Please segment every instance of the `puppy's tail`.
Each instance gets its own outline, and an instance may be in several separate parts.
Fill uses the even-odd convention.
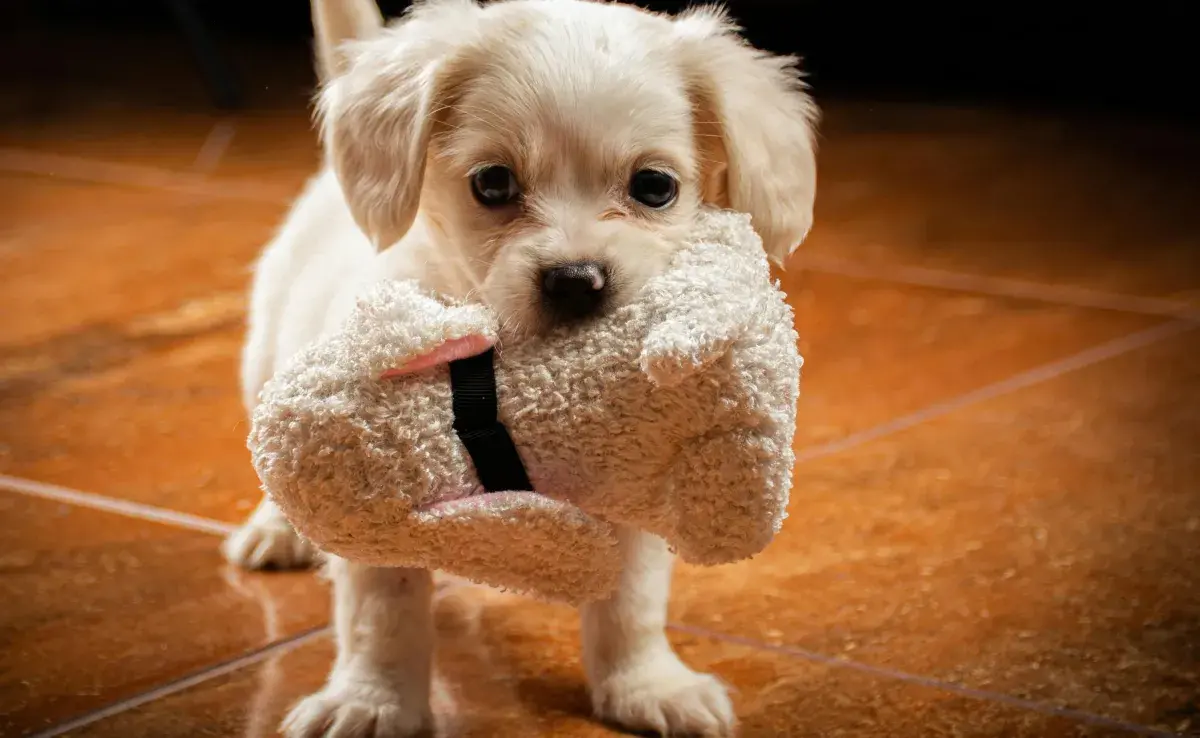
[[[345,42],[368,38],[376,34],[383,26],[383,17],[375,0],[310,0],[312,20],[314,31],[314,48],[318,74],[321,82],[327,82],[345,71],[347,60],[340,48]]]

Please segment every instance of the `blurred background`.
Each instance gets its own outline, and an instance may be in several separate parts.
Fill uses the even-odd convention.
[[[744,736],[957,736],[1200,735],[1200,265],[1200,169],[1194,3],[871,4],[734,0],[729,5],[758,46],[801,55],[823,112],[816,228],[781,278],[796,313],[805,365],[792,514],[780,539],[760,557],[735,567],[679,570],[672,607],[672,640],[686,660],[733,683]],[[319,160],[308,116],[313,82],[308,5],[297,0],[4,0],[0,11],[0,548],[0,736],[270,735],[289,702],[320,686],[331,659],[325,586],[308,573],[247,574],[226,569],[216,545],[258,501],[235,379],[250,264]],[[571,611],[468,587],[442,597],[440,666],[466,735],[612,735],[589,719]]]
[[[865,94],[887,98],[1039,105],[1182,114],[1193,108],[1186,94],[1198,68],[1190,45],[1191,4],[1159,0],[1133,5],[1083,8],[1067,3],[1018,2],[995,6],[920,3],[874,7],[809,0],[738,0],[727,4],[758,47],[802,55],[814,86],[823,96]],[[140,55],[144,70],[165,65],[210,64],[229,73],[226,82],[214,84],[215,103],[261,105],[263,88],[273,82],[258,63],[263,54],[291,54],[303,61],[311,37],[306,3],[270,0],[249,4],[228,0],[112,0],[10,0],[4,4],[7,55],[21,62],[19,80],[44,86],[87,79],[92,85],[122,85],[117,67],[104,75],[105,63],[135,40],[163,46]],[[198,68],[194,79],[172,79],[177,94],[196,93],[206,81]],[[689,5],[679,0],[663,0],[639,4],[671,13]],[[380,2],[387,15],[398,15],[408,4],[402,0]],[[87,47],[74,47],[87,38]]]

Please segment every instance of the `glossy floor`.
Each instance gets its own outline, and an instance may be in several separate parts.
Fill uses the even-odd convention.
[[[818,226],[784,276],[807,358],[791,519],[768,552],[739,566],[678,571],[672,607],[672,638],[689,663],[717,673],[734,687],[743,736],[997,736],[1168,735],[1200,731],[1200,344],[1200,259],[1196,172],[1200,141],[1168,128],[986,110],[833,102],[824,127]],[[0,492],[0,735],[269,736],[289,703],[320,685],[331,658],[326,587],[309,573],[248,575],[223,566],[216,543],[257,501],[235,382],[248,265],[317,159],[299,80],[234,117],[210,115],[193,89],[101,90],[51,102],[17,91],[0,135]],[[439,715],[448,736],[603,736],[615,731],[591,720],[576,644],[577,621],[570,610],[473,588],[446,590],[439,603]]]

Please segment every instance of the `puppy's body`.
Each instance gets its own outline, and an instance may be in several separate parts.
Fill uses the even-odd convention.
[[[810,126],[815,113],[789,62],[746,48],[719,12],[699,11],[674,20],[620,5],[572,0],[510,0],[480,7],[468,0],[428,0],[387,30],[370,0],[313,0],[318,58],[324,85],[319,105],[328,162],[298,201],[256,268],[242,372],[243,399],[251,409],[263,384],[297,351],[341,322],[366,284],[383,279],[416,279],[432,290],[492,305],[505,320],[502,340],[514,341],[561,320],[583,318],[629,299],[648,278],[662,269],[702,203],[749,211],[772,256],[780,261],[806,235],[811,219],[815,175]],[[431,576],[423,571],[374,569],[335,559],[332,564],[339,655],[326,688],[298,705],[285,725],[290,736],[408,736],[432,725],[429,703],[432,657]],[[728,734],[734,722],[730,702],[718,680],[689,671],[672,652],[663,633],[672,559],[661,539],[627,530],[622,541],[624,575],[614,595],[583,610],[584,662],[597,713],[630,728],[672,733]],[[305,565],[314,554],[266,499],[224,548],[232,561],[251,567]]]

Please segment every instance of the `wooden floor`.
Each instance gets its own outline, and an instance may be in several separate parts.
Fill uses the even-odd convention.
[[[1096,117],[1035,116],[995,110],[826,101],[817,226],[784,276],[806,355],[791,518],[777,542],[753,562],[713,569],[681,568],[675,581],[672,640],[688,662],[733,684],[744,736],[1066,736],[1167,735],[1200,731],[1200,184],[1200,139],[1169,128]],[[304,102],[306,76],[289,59],[256,67],[251,109],[228,117],[209,111],[186,65],[174,77],[101,57],[75,87],[32,85],[0,96],[0,567],[0,736],[270,736],[289,703],[319,686],[331,661],[326,587],[309,573],[251,575],[227,569],[217,553],[218,537],[247,514],[258,498],[235,381],[249,264],[318,160]],[[467,587],[449,592],[440,602],[439,668],[448,733],[472,736],[603,736],[614,732],[590,719],[571,610]]]

